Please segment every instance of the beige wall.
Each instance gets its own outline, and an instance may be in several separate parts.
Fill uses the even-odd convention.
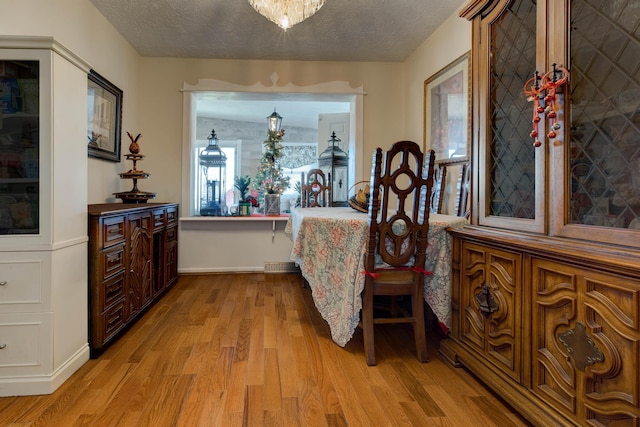
[[[140,105],[141,127],[135,131],[143,134],[141,141],[146,171],[152,174],[149,182],[142,183],[147,191],[158,192],[158,200],[181,200],[182,98],[181,88],[184,82],[194,85],[199,79],[213,79],[244,86],[251,86],[257,83],[267,86],[272,86],[271,77],[275,72],[279,75],[278,86],[306,86],[335,81],[348,81],[352,87],[363,86],[365,92],[364,103],[364,152],[357,154],[370,163],[371,152],[378,146],[384,146],[403,138],[403,67],[401,63],[372,63],[218,60],[155,58],[142,58],[142,71]]]
[[[408,139],[418,142],[425,148],[430,148],[429,141],[424,140],[424,81],[471,49],[471,23],[465,19],[460,18],[456,12],[446,20],[411,56],[405,63],[404,111],[405,131]],[[444,198],[443,213],[455,213],[455,197],[450,197],[451,192],[455,193],[455,188],[447,188]],[[448,182],[453,183],[457,182],[457,176],[460,171],[459,167],[449,168],[448,175]]]
[[[471,23],[454,13],[418,48],[404,64],[404,110],[405,132],[408,139],[424,144],[423,132],[424,126],[424,81],[456,59],[471,49]]]
[[[182,164],[183,110],[181,89],[185,82],[193,86],[201,79],[217,80],[240,86],[252,86],[258,83],[264,87],[271,87],[274,73],[278,74],[277,86],[309,86],[338,81],[346,81],[354,88],[362,87],[366,93],[363,103],[364,123],[364,151],[357,153],[363,164],[370,164],[371,154],[376,146],[386,146],[403,137],[403,110],[402,78],[403,68],[402,63],[356,63],[277,61],[221,60],[143,58],[141,86],[141,128],[135,131],[143,133],[142,152],[146,155],[144,169],[152,175],[141,190],[158,192],[158,200],[182,201]],[[179,272],[238,271],[260,271],[265,262],[283,262],[289,260],[292,242],[283,232],[284,223],[279,224],[274,234],[272,221],[250,224],[229,220],[224,222],[206,221],[181,223],[180,235]],[[188,215],[188,207],[182,209],[182,215]],[[369,167],[362,172],[368,174]]]

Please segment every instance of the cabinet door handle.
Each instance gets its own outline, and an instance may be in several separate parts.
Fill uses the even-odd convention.
[[[0,281],[0,286],[5,286],[9,283],[7,281]]]
[[[490,288],[488,285],[484,285],[479,293],[475,297],[479,305],[479,310],[485,317],[489,317],[493,313],[499,310],[499,306],[498,303],[493,296]]]
[[[0,344],[0,350],[5,349],[7,345],[5,344]]]

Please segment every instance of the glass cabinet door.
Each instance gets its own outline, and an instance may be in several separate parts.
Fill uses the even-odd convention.
[[[538,28],[536,0],[503,1],[484,18],[480,33],[482,50],[488,51],[488,61],[481,61],[476,84],[487,94],[486,105],[479,106],[481,128],[478,143],[479,149],[477,170],[485,170],[484,175],[480,176],[479,223],[485,225],[544,232],[545,185],[544,175],[538,172],[544,170],[545,147],[534,148],[530,135],[531,131],[532,104],[523,94],[523,84],[539,69],[536,55]]]
[[[39,61],[25,60],[0,60],[0,235],[36,234],[40,232],[39,222],[40,184],[39,159],[40,155],[39,140]]]
[[[640,230],[640,60],[640,0],[569,0],[550,2],[531,0],[501,0],[488,7],[473,35],[480,42],[475,61],[476,109],[480,132],[475,136],[478,206],[477,223],[483,225],[640,247],[638,234],[629,230]],[[558,88],[556,103],[560,128],[556,137],[549,138],[549,121],[543,113],[538,128],[539,147],[533,147],[532,125],[534,104],[524,93],[525,85],[537,72],[541,76],[551,71],[554,65],[568,69],[568,83]],[[597,233],[597,227],[606,227],[607,233]],[[547,107],[542,98],[541,107]]]
[[[566,154],[570,171],[566,178],[566,212],[563,227],[558,233],[591,240],[640,246],[640,240],[636,233],[628,233],[629,229],[640,230],[640,38],[640,0],[617,0],[613,1],[571,0],[570,5],[569,53],[571,65],[567,123],[569,140]],[[607,232],[594,232],[593,226],[606,228]]]

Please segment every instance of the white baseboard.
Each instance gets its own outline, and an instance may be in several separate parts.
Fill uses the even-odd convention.
[[[88,361],[90,356],[88,343],[71,356],[59,369],[49,375],[38,375],[26,377],[12,377],[0,378],[0,397],[16,396],[39,395],[51,394],[67,380],[74,373],[83,365]]]

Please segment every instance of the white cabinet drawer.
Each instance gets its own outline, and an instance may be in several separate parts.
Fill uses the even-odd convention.
[[[50,312],[41,314],[15,315],[0,315],[0,377],[20,375],[29,375],[50,372],[52,368],[52,359],[49,349],[52,349],[51,316]]]
[[[41,304],[43,301],[42,288],[43,266],[41,260],[35,259],[33,260],[11,261],[10,262],[0,261],[0,306],[19,304]]]

